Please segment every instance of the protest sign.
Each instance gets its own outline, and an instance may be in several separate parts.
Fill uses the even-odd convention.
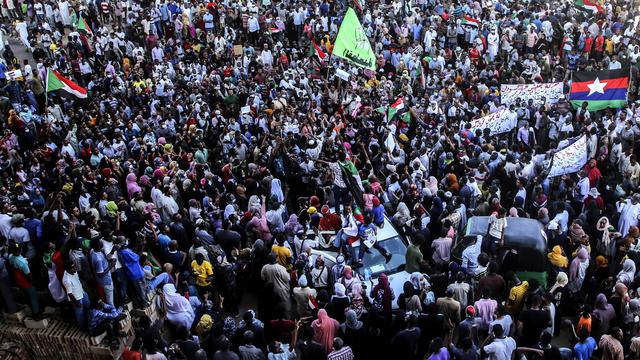
[[[507,109],[502,109],[494,113],[470,121],[471,125],[471,131],[475,132],[478,129],[482,131],[486,128],[490,128],[491,134],[498,134],[511,131],[516,124],[511,120],[510,115],[510,111]]]
[[[543,101],[548,104],[553,104],[557,103],[563,94],[563,84],[559,82],[557,83],[522,84],[501,84],[501,104],[508,106],[515,103],[519,97],[523,103],[527,104],[530,99],[532,99],[535,105],[540,105]]]
[[[587,136],[582,136],[570,145],[555,153],[552,158],[549,169],[549,177],[554,177],[577,172],[583,168],[587,161],[588,152],[587,151]]]

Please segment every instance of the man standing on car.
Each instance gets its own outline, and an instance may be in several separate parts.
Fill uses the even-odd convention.
[[[385,249],[377,242],[377,230],[376,226],[372,222],[372,217],[370,212],[365,212],[363,216],[364,222],[358,226],[358,236],[361,243],[359,247],[357,263],[358,266],[362,266],[362,260],[364,256],[365,251],[368,251],[372,247],[376,249],[384,256],[387,263],[391,260],[391,254]]]

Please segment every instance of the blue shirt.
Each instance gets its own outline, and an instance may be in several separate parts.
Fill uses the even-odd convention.
[[[573,351],[574,355],[574,359],[579,360],[587,360],[591,359],[592,354],[596,347],[596,342],[592,337],[588,337],[584,343],[577,343],[574,347]]]
[[[384,222],[384,212],[385,214],[384,206],[381,204],[377,206],[372,207],[373,223],[379,226],[381,226]]]
[[[43,232],[42,221],[36,218],[30,218],[26,219],[24,227],[26,228],[29,234],[31,240],[36,248],[39,248],[42,237]]]
[[[122,312],[121,308],[117,309],[110,305],[106,303],[102,309],[91,309],[90,313],[89,328],[90,334],[95,335],[95,331],[97,327],[105,321],[119,317]]]
[[[136,281],[143,279],[145,273],[139,263],[139,257],[136,253],[129,249],[122,249],[118,251],[118,253],[122,266],[125,270],[125,273],[129,279]]]
[[[91,255],[90,259],[96,276],[96,280],[100,286],[111,285],[112,283],[112,279],[110,271],[107,271],[109,264],[105,256],[102,252],[91,251]]]
[[[358,231],[358,235],[362,241],[367,239],[375,233],[376,228],[374,224],[369,224],[367,225],[363,224],[359,226]]]

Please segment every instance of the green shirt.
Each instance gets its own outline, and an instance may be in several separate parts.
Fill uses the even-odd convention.
[[[409,273],[420,272],[420,264],[423,260],[423,255],[419,247],[412,244],[408,246],[406,254],[406,263],[405,270]]]

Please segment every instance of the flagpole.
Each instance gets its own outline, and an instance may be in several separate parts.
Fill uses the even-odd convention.
[[[325,82],[328,83],[329,79],[329,75],[331,66],[332,58],[332,53],[329,54],[329,59],[327,67],[327,72]]]
[[[628,99],[629,91],[631,86],[632,80],[632,68],[633,67],[629,66],[629,78],[628,85],[625,98],[625,102],[628,103]]]
[[[47,110],[48,104],[48,79],[49,71],[48,67],[44,69],[46,70],[45,74],[45,115]]]

